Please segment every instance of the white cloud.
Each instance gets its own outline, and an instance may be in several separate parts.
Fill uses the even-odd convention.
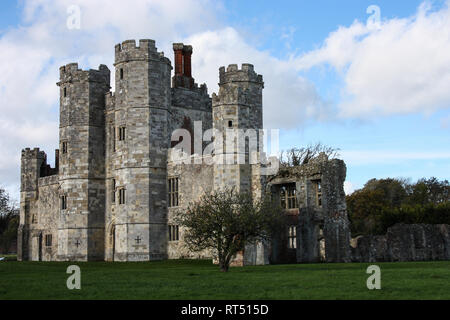
[[[344,184],[344,191],[346,195],[351,195],[356,189],[352,182],[348,181],[345,181]]]
[[[218,30],[199,33],[187,38],[186,42],[192,44],[194,49],[193,62],[193,72],[197,81],[206,82],[209,86],[209,92],[218,92],[218,68],[233,63],[250,63],[254,65],[256,72],[263,75],[265,84],[263,96],[265,127],[270,128],[283,128],[287,129],[296,128],[307,120],[312,119],[326,119],[332,111],[329,104],[322,100],[313,84],[306,79],[299,76],[293,66],[289,62],[275,58],[265,51],[260,51],[249,45],[241,35],[234,28],[228,27]]]
[[[321,48],[292,59],[296,63],[299,71],[326,64],[331,65],[342,75],[345,85],[342,91],[342,100],[339,104],[340,115],[344,117],[359,117],[366,118],[380,115],[401,114],[420,112],[430,113],[450,106],[450,75],[450,10],[447,3],[446,7],[434,12],[427,3],[422,4],[414,16],[402,19],[397,18],[382,21],[380,29],[369,28],[363,23],[356,21],[349,27],[341,27],[327,37]]]
[[[77,61],[83,69],[96,68],[101,62],[113,69],[114,44],[127,39],[151,38],[156,40],[157,47],[172,59],[171,43],[183,41],[194,45],[193,73],[198,83],[207,82],[211,92],[217,91],[218,67],[234,63],[254,63],[257,72],[264,75],[266,87],[264,95],[266,125],[273,127],[294,127],[308,118],[323,118],[328,107],[320,98],[313,84],[298,76],[291,63],[273,57],[268,53],[255,49],[234,29],[224,25],[220,18],[223,11],[221,2],[206,0],[164,0],[137,0],[121,1],[99,0],[23,0],[23,20],[20,27],[10,28],[0,36],[0,67],[2,74],[0,81],[0,96],[2,116],[0,120],[0,146],[2,153],[0,175],[0,184],[7,187],[17,198],[20,172],[19,154],[22,148],[39,146],[48,153],[49,158],[53,158],[53,150],[58,146],[58,118],[59,114],[57,81],[59,76],[59,66]],[[67,25],[67,7],[77,4],[81,10],[81,29],[68,30]]]
[[[391,150],[345,150],[340,152],[343,159],[350,165],[355,166],[360,165],[364,165],[388,163],[401,163],[405,161],[426,160],[435,160],[450,159],[450,151],[434,152],[402,152]]]
[[[97,68],[100,63],[108,64],[112,70],[114,45],[129,38],[151,38],[159,40],[158,45],[167,47],[171,41],[177,41],[188,34],[198,32],[210,27],[220,26],[217,16],[221,9],[220,4],[205,0],[188,0],[181,2],[172,0],[158,1],[154,0],[148,1],[140,0],[117,2],[102,0],[95,1],[81,0],[24,0],[23,5],[23,20],[20,27],[10,28],[0,36],[0,67],[2,74],[0,81],[0,105],[1,109],[0,128],[2,135],[0,139],[0,146],[2,153],[0,160],[0,184],[18,198],[20,151],[27,146],[33,148],[39,146],[46,151],[50,162],[53,162],[54,149],[58,147],[58,120],[59,114],[57,81],[59,77],[59,67],[69,62],[80,62],[80,68]],[[71,5],[79,5],[81,9],[81,30],[69,30],[66,23],[69,16],[66,9]]]
[[[101,62],[113,69],[114,44],[127,39],[151,38],[156,40],[157,47],[172,59],[171,42],[184,42],[194,45],[193,74],[198,83],[207,82],[210,93],[217,92],[218,68],[233,63],[253,63],[256,71],[264,76],[264,117],[266,127],[287,129],[295,128],[309,120],[335,119],[338,110],[343,117],[366,117],[376,114],[404,113],[421,111],[429,112],[450,106],[450,10],[446,8],[432,13],[424,6],[412,18],[384,20],[379,31],[368,30],[365,25],[357,21],[348,27],[341,27],[329,35],[322,47],[306,54],[285,60],[273,56],[252,46],[243,35],[233,28],[227,27],[221,19],[223,11],[222,4],[211,0],[164,0],[133,0],[116,2],[112,5],[110,0],[25,0],[22,26],[9,29],[0,36],[0,100],[2,116],[0,120],[0,147],[2,151],[0,175],[0,184],[8,186],[8,190],[18,190],[19,166],[18,156],[22,148],[40,146],[52,159],[58,140],[58,90],[56,86],[59,66],[72,62],[79,62],[82,68],[97,68]],[[333,66],[344,78],[343,99],[336,109],[333,102],[323,101],[313,83],[298,75],[301,71],[325,64]],[[72,4],[81,6],[81,30],[70,30],[66,27],[67,9]],[[288,30],[284,38],[289,41],[292,30]],[[376,155],[372,154],[362,161],[373,159]]]
[[[444,116],[441,120],[441,127],[445,129],[450,129],[450,115],[446,115],[448,116]]]

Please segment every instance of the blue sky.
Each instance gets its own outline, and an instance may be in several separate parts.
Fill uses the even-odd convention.
[[[281,143],[282,148],[311,143],[317,141],[340,148],[343,155],[347,151],[368,151],[379,152],[382,157],[369,161],[351,161],[348,165],[347,180],[352,182],[354,188],[362,187],[365,182],[371,178],[402,177],[416,179],[433,176],[443,179],[450,179],[450,163],[448,155],[450,144],[450,130],[441,126],[441,119],[449,115],[449,109],[430,115],[415,113],[397,116],[388,116],[367,120],[351,119],[334,123],[314,122],[294,130],[282,130]],[[355,20],[366,21],[369,16],[366,11],[370,5],[380,6],[382,19],[403,18],[414,14],[422,1],[364,1],[360,0],[344,1],[293,1],[275,2],[245,1],[228,1],[228,13],[227,17],[231,23],[251,34],[257,34],[257,45],[264,50],[269,50],[273,55],[282,57],[293,52],[306,52],[318,48],[326,37],[340,26],[350,26]],[[320,93],[332,99],[339,99],[339,78],[332,69],[307,71],[306,77],[315,83]],[[433,10],[440,10],[446,1],[436,1],[431,3]],[[447,153],[442,157],[422,157],[419,153],[442,153]],[[399,156],[383,159],[382,154],[389,153],[405,153],[404,157]],[[290,37],[280,37],[282,33]]]
[[[112,69],[113,45],[129,38],[151,38],[157,40],[157,46],[172,60],[170,43],[181,41],[194,45],[193,74],[199,83],[207,82],[210,93],[217,90],[217,71],[219,66],[234,63],[254,63],[256,71],[263,74],[266,85],[264,99],[265,126],[282,130],[280,144],[282,149],[319,142],[339,148],[348,168],[346,190],[350,192],[372,178],[402,177],[415,179],[434,176],[450,180],[450,39],[449,35],[450,15],[446,1],[373,1],[357,0],[335,1],[229,1],[187,0],[182,3],[173,1],[131,1],[113,6],[106,0],[94,1],[80,0],[68,1],[1,1],[0,13],[0,59],[8,71],[0,83],[0,105],[5,112],[0,124],[3,134],[0,146],[6,153],[0,163],[0,182],[14,195],[18,195],[20,150],[25,147],[43,146],[51,159],[57,144],[58,124],[57,83],[59,65],[78,60],[82,68],[96,68],[102,62]],[[82,25],[80,30],[66,30],[67,8],[70,4],[80,5]],[[379,6],[381,21],[378,29],[368,28],[367,21],[371,15],[365,11],[372,5]]]

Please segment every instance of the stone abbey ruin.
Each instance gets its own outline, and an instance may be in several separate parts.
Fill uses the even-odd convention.
[[[175,66],[173,78],[171,61],[158,51],[153,40],[129,40],[115,46],[115,92],[111,92],[110,71],[107,66],[101,64],[98,70],[80,70],[76,62],[60,68],[60,110],[59,147],[55,154],[55,169],[47,164],[47,154],[37,148],[21,150],[21,173],[20,223],[18,235],[18,259],[40,261],[144,261],[185,258],[211,258],[211,253],[191,253],[183,244],[183,229],[174,222],[174,215],[187,209],[188,204],[206,193],[226,187],[233,187],[240,191],[250,192],[256,199],[268,191],[279,199],[289,220],[284,233],[270,243],[248,246],[237,261],[242,265],[279,263],[339,262],[414,259],[412,255],[404,257],[392,247],[392,243],[403,243],[399,236],[388,235],[384,238],[358,239],[352,248],[343,186],[346,176],[346,166],[342,160],[329,159],[324,153],[301,166],[282,168],[271,174],[265,174],[263,161],[250,162],[250,150],[218,148],[211,155],[193,154],[191,163],[172,158],[173,148],[172,134],[177,128],[194,134],[194,124],[201,122],[201,136],[207,130],[263,129],[262,93],[264,88],[263,77],[255,72],[253,65],[244,63],[240,68],[234,64],[219,69],[219,92],[210,96],[205,84],[199,86],[192,76],[191,63],[192,47],[179,43],[173,44]],[[449,259],[449,226],[413,231],[414,258],[421,249],[423,259]],[[243,158],[243,162],[207,162],[207,158]],[[265,157],[259,146],[252,154],[259,160]]]

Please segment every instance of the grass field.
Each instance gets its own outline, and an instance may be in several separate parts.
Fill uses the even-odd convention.
[[[381,267],[381,290],[368,290],[366,286],[368,264],[329,264],[256,266],[240,268],[231,268],[230,273],[222,273],[209,261],[172,260],[173,261],[131,263],[107,263],[103,262],[75,263],[51,262],[26,262],[6,261],[0,262],[0,299],[428,299],[450,299],[450,262],[382,263],[376,264]],[[66,267],[75,264],[81,267],[81,290],[68,290],[66,286]]]

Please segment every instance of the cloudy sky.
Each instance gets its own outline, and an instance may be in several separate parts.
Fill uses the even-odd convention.
[[[232,63],[252,63],[264,77],[264,120],[266,128],[277,128],[281,130],[280,148],[284,149],[319,142],[339,148],[348,168],[346,192],[361,188],[369,178],[402,177],[414,179],[435,176],[441,179],[450,179],[450,1],[384,1],[348,0],[284,1],[132,0],[122,1],[100,0],[8,0],[0,3],[0,183],[17,199],[19,190],[20,150],[26,147],[40,147],[46,151],[52,163],[58,143],[58,91],[57,86],[59,66],[77,61],[83,69],[96,68],[102,63],[112,69],[114,45],[126,39],[155,39],[159,50],[172,59],[171,43],[182,42],[193,45],[193,75],[199,83],[206,82],[210,93],[217,91],[218,68]],[[80,8],[80,26],[74,24],[74,8]]]

